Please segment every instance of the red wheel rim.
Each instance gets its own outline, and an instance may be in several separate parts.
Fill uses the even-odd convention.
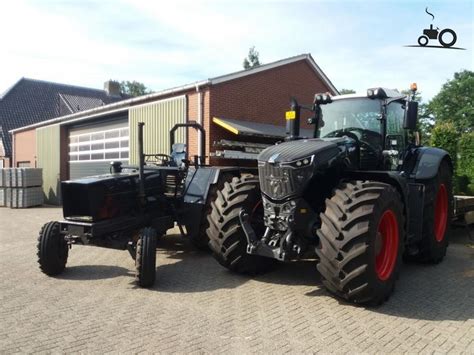
[[[383,281],[388,279],[393,272],[398,256],[399,234],[397,219],[395,213],[391,210],[386,210],[383,214],[379,222],[377,239],[380,247],[376,251],[375,267],[378,278]]]
[[[441,242],[444,238],[447,225],[448,215],[448,197],[447,190],[444,184],[441,184],[438,191],[436,198],[435,210],[434,223],[434,229],[435,237],[436,241]]]

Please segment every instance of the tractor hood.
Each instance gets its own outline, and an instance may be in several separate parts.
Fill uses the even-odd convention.
[[[321,139],[317,138],[315,139],[302,139],[283,143],[269,147],[262,151],[258,156],[258,161],[264,163],[287,163],[314,156],[315,163],[325,163],[330,159],[338,155],[340,151],[338,145],[344,142],[344,138]]]
[[[333,164],[337,161],[337,157],[345,156],[345,147],[347,142],[345,138],[335,138],[333,139],[304,139],[287,142],[267,148],[258,155],[258,162],[259,178],[262,193],[273,200],[280,200],[301,195],[307,185],[318,170],[324,171],[327,167],[328,163]]]

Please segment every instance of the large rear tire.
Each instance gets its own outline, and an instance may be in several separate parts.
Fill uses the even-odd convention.
[[[209,222],[208,217],[212,211],[212,203],[216,201],[217,197],[217,191],[224,189],[224,184],[231,181],[234,175],[227,173],[223,173],[219,178],[217,183],[211,186],[210,186],[206,203],[200,226],[198,233],[190,233],[190,239],[192,243],[197,249],[205,251],[209,251],[209,239],[207,231],[210,226]]]
[[[404,222],[403,207],[400,196],[394,187],[384,183],[369,181],[355,181],[347,183],[343,183],[335,190],[331,199],[326,200],[326,211],[320,215],[322,224],[317,233],[320,239],[316,252],[319,258],[317,269],[321,273],[324,285],[329,291],[354,303],[370,305],[378,305],[387,300],[393,291],[399,270],[404,243]]]
[[[136,274],[136,280],[139,286],[146,288],[154,285],[156,274],[156,258],[157,236],[156,231],[150,227],[146,227],[141,230],[139,236],[136,248],[136,256],[135,260]]]
[[[258,177],[251,175],[240,177],[234,177],[230,183],[226,182],[223,189],[217,192],[217,198],[212,204],[212,209],[211,213],[208,217],[209,226],[208,230],[209,244],[214,256],[219,263],[230,270],[239,273],[255,275],[269,270],[276,260],[256,255],[251,255],[247,253],[247,240],[244,232],[241,226],[239,216],[241,210],[245,210],[250,215],[250,222],[258,234],[263,228],[263,218],[260,209],[263,209]]]
[[[422,239],[418,247],[418,253],[408,259],[412,260],[433,263],[438,263],[442,261],[446,253],[449,242],[448,233],[453,211],[452,177],[451,168],[447,162],[443,161],[440,166],[436,177],[425,183],[425,197],[423,215]]]
[[[41,228],[38,239],[37,250],[38,261],[41,271],[50,276],[61,274],[65,268],[67,261],[69,248],[67,243],[60,231],[59,223],[55,221],[52,221],[47,223]]]

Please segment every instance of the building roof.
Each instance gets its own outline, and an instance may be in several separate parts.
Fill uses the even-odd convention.
[[[213,85],[217,84],[240,78],[245,76],[255,74],[259,72],[271,69],[303,60],[307,61],[310,66],[318,75],[321,79],[327,86],[331,90],[333,95],[340,93],[316,63],[313,58],[311,54],[307,54],[303,54],[287,58],[270,63],[261,65],[254,68],[250,69],[243,70],[209,79]]]
[[[129,99],[99,107],[48,120],[40,123],[32,124],[14,129],[7,129],[11,133],[45,125],[63,122],[72,120],[77,121],[108,114],[112,111],[125,110],[127,107],[163,97],[169,95],[181,93],[191,90],[206,86],[215,85],[258,73],[263,71],[268,70],[300,61],[306,61],[310,66],[327,86],[330,90],[332,94],[337,95],[338,91],[329,79],[319,67],[314,60],[311,54],[303,54],[291,57],[249,69],[239,71],[176,87]]]
[[[11,155],[11,137],[7,132],[17,128],[34,124],[64,115],[72,114],[99,106],[102,106],[122,100],[130,96],[110,96],[103,90],[81,87],[25,78],[22,78],[0,97],[0,125],[4,133],[2,139],[6,157]]]
[[[73,95],[63,94],[59,94],[59,96],[62,101],[70,111],[70,112],[64,114],[73,113],[88,110],[97,107],[106,105],[105,103],[101,98],[93,97],[89,97]]]

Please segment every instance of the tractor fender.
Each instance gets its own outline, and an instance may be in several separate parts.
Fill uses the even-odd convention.
[[[451,167],[451,171],[453,170],[453,166],[451,158],[448,153],[448,152],[442,149],[431,147],[422,147],[417,150],[417,158],[415,166],[412,172],[412,176],[417,180],[423,180],[430,179],[435,177],[438,171],[440,165],[443,160],[446,159]]]
[[[231,173],[238,177],[243,173],[257,173],[257,169],[236,167],[216,167],[204,166],[206,167],[190,168],[186,180],[184,202],[190,204],[198,204],[205,205],[206,203],[210,187],[218,182],[220,176],[224,173]]]

